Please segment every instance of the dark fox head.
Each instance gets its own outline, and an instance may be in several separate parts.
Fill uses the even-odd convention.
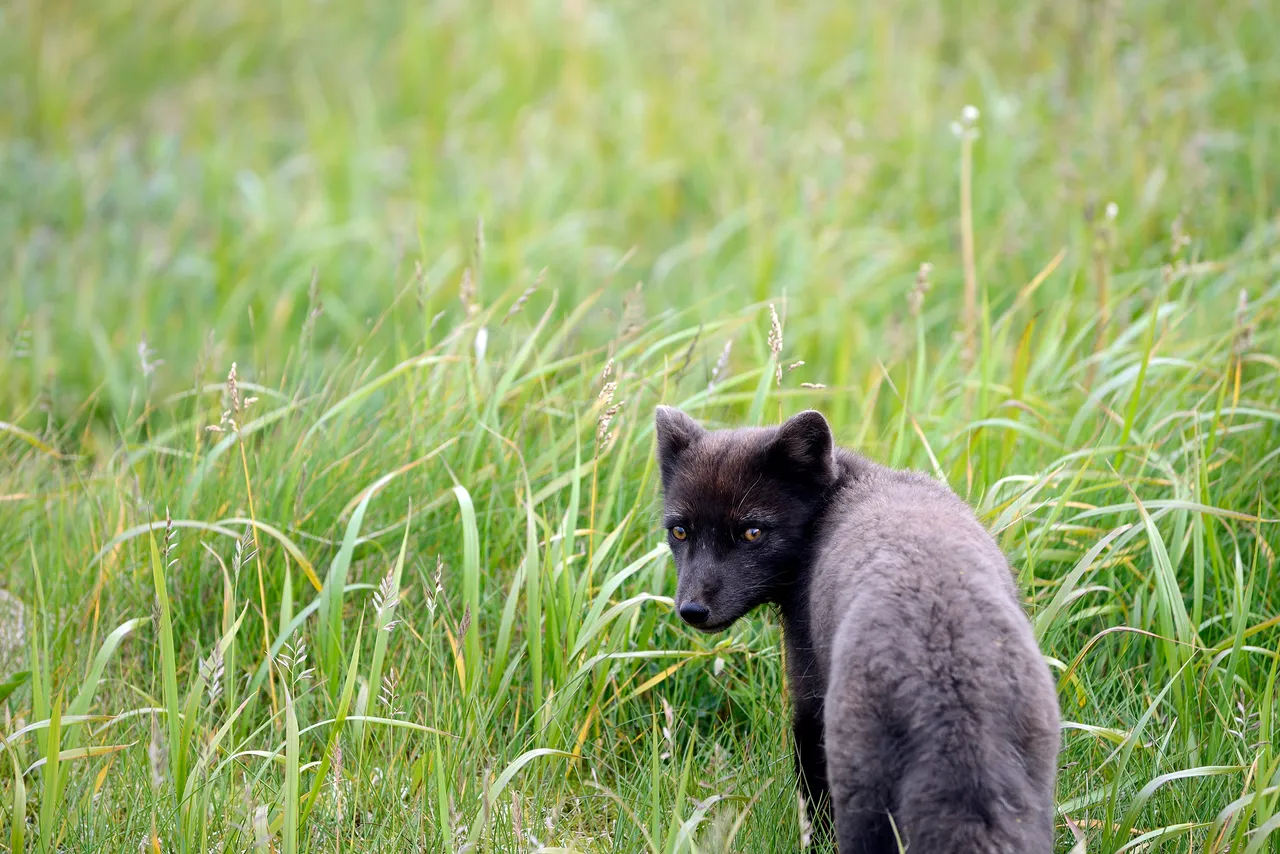
[[[678,409],[660,406],[656,412],[657,451],[664,496],[664,524],[678,570],[677,611],[686,622],[706,632],[721,631],[759,604],[778,600],[809,562],[813,527],[839,474],[832,433],[823,415],[813,410],[802,412],[778,427],[707,431]]]

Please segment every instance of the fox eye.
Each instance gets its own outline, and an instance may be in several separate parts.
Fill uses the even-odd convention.
[[[670,531],[675,540],[682,541],[686,540],[688,535],[685,528],[677,525],[672,527]]]
[[[762,534],[761,528],[753,527],[747,527],[743,533],[743,539],[749,542],[756,542],[761,538]]]

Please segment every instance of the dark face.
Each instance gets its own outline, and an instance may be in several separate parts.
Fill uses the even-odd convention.
[[[777,600],[810,558],[812,525],[837,474],[832,435],[824,418],[814,410],[801,413],[779,427],[707,431],[679,410],[659,406],[656,415],[659,460],[664,494],[663,522],[678,570],[676,609],[684,621],[706,632],[721,631],[759,604]]]

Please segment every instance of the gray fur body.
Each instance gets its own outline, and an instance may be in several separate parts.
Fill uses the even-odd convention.
[[[777,604],[783,616],[798,773],[820,831],[833,819],[842,854],[895,854],[894,825],[911,852],[926,854],[1049,854],[1053,849],[1054,790],[1060,727],[1055,686],[1021,606],[1007,560],[966,504],[944,485],[922,474],[890,470],[835,446],[824,418],[814,411],[799,414],[781,427],[707,432],[679,411],[662,407],[657,417],[666,519],[679,574],[677,604],[682,617],[705,631],[721,631],[758,604]]]

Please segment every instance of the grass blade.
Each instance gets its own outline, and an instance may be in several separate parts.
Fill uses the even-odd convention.
[[[474,692],[477,686],[480,663],[480,631],[478,623],[481,611],[480,592],[480,574],[479,535],[474,506],[471,496],[467,489],[459,484],[453,488],[460,510],[463,532],[463,600],[470,619],[465,639],[466,672],[467,676],[466,682],[468,693]]]
[[[23,773],[29,773],[39,765],[43,765],[43,793],[41,799],[39,819],[39,847],[42,852],[52,852],[56,850],[57,826],[58,819],[63,817],[61,800],[62,790],[62,777],[60,772],[61,744],[61,706],[62,700],[60,696],[54,700],[49,721],[47,744],[44,758]],[[14,820],[20,820],[17,815]]]
[[[181,709],[177,679],[177,666],[173,635],[173,626],[164,565],[153,533],[148,534],[149,539],[155,599],[158,612],[158,639],[160,646],[162,685],[166,717],[170,766],[176,803],[182,803],[185,792],[185,745],[181,738]]]
[[[346,580],[354,552],[355,544],[369,502],[376,493],[370,490],[356,507],[347,525],[341,547],[331,564],[323,585],[318,612],[318,629],[320,659],[331,694],[336,703],[340,682],[338,669],[343,642],[342,609],[347,586]]]
[[[294,701],[288,686],[284,684],[286,728],[286,740],[285,755],[286,759],[285,782],[283,797],[283,816],[282,847],[284,854],[297,854],[298,850],[300,770],[300,759],[299,730]]]

